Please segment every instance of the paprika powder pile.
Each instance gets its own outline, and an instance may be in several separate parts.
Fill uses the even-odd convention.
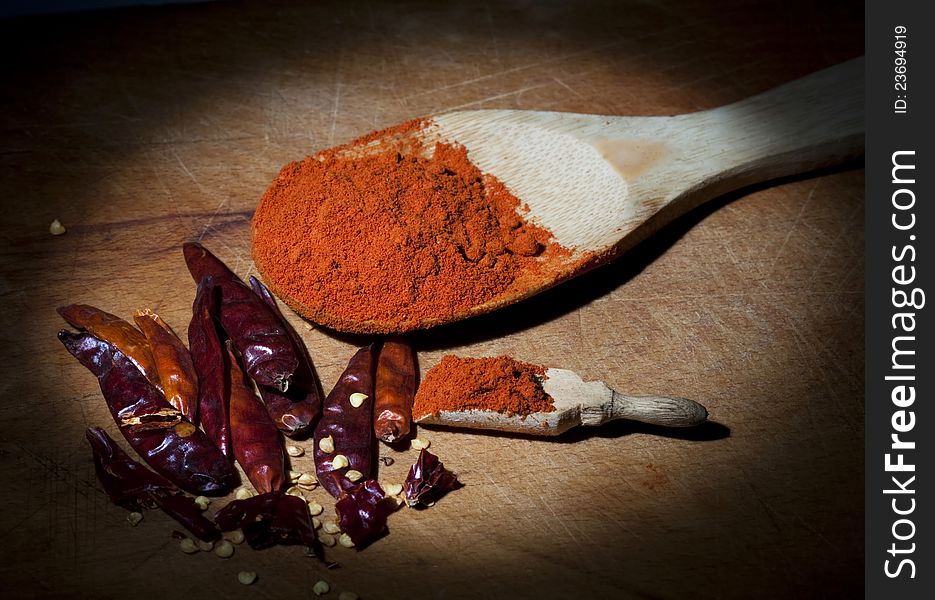
[[[524,416],[534,412],[554,412],[553,399],[543,390],[542,383],[546,378],[545,367],[516,360],[508,356],[485,358],[462,358],[447,354],[436,366],[429,370],[416,395],[413,408],[413,418],[418,419],[427,415],[436,415],[441,411],[489,410],[507,414]]]
[[[538,270],[546,257],[571,253],[553,240],[550,231],[525,221],[519,211],[529,211],[498,179],[482,173],[469,159],[465,148],[443,142],[423,143],[420,132],[428,122],[412,121],[394,128],[374,133],[349,144],[285,166],[259,202],[252,224],[254,262],[270,288],[302,315],[332,327],[363,332],[400,332],[415,328],[425,319],[444,318],[498,297],[523,273]],[[367,329],[369,320],[381,323],[380,329]],[[381,143],[389,139],[405,139],[405,143]]]

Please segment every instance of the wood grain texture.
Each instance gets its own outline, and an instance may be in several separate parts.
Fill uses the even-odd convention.
[[[292,547],[256,552],[241,547],[228,562],[207,554],[183,555],[168,536],[175,524],[153,511],[134,529],[98,486],[82,431],[95,424],[115,433],[95,382],[57,343],[57,305],[91,303],[126,318],[139,307],[153,308],[183,337],[195,291],[182,260],[181,243],[199,239],[242,276],[250,275],[249,218],[261,194],[283,164],[369,131],[420,115],[458,109],[490,108],[665,116],[724,105],[862,53],[863,5],[855,2],[739,1],[580,2],[573,6],[517,0],[446,6],[431,2],[216,3],[1,21],[4,91],[0,98],[0,233],[0,339],[9,354],[0,369],[1,587],[22,596],[50,598],[307,597],[318,578],[367,598],[636,598],[859,597],[863,584],[863,173],[857,167],[732,194],[688,214],[610,265],[512,308],[414,337],[423,373],[446,353],[476,356],[501,354],[572,371],[630,393],[685,396],[703,402],[716,424],[692,435],[621,423],[568,434],[555,441],[421,429],[445,464],[467,484],[426,511],[404,511],[390,517],[391,534],[363,552],[333,550],[343,568],[326,572]],[[307,343],[327,390],[361,340],[308,330],[288,313]],[[380,480],[400,482],[417,453],[387,451],[397,462],[381,470]],[[261,579],[248,591],[235,581],[241,569],[257,570]],[[58,217],[69,231],[62,237],[49,236],[48,224]],[[311,471],[309,452],[294,464]],[[324,492],[310,494],[331,510]]]

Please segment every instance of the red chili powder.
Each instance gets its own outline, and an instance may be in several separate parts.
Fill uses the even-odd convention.
[[[423,146],[417,134],[428,123],[415,120],[395,128],[373,133],[347,145],[286,165],[259,202],[253,221],[253,259],[268,286],[303,316],[337,329],[369,333],[401,332],[418,327],[422,320],[457,314],[499,296],[525,271],[535,271],[541,266],[538,257],[570,254],[543,228],[526,222],[518,211],[528,211],[497,179],[482,173],[469,160],[465,148],[441,142],[430,148]],[[392,142],[363,148],[375,140],[396,140]]]
[[[546,379],[544,367],[516,360],[507,356],[488,358],[461,358],[446,354],[438,365],[429,370],[419,388],[414,401],[413,419],[430,414],[438,414],[441,410],[456,411],[475,409],[496,411],[510,415],[527,415],[533,412],[554,412],[553,399],[543,390],[542,381]]]

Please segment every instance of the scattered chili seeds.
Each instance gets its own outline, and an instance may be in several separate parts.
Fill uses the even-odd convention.
[[[431,442],[422,438],[416,438],[411,441],[411,448],[415,450],[419,450],[426,449],[431,445]]]
[[[340,526],[336,523],[332,521],[328,521],[323,524],[323,532],[330,534],[337,534],[341,532]]]
[[[339,594],[338,600],[359,600],[359,596],[354,592],[344,591]]]
[[[241,487],[236,490],[235,495],[235,499],[240,500],[244,500],[250,498],[254,496],[254,492],[246,487]]]
[[[135,512],[130,512],[127,516],[127,520],[131,526],[136,527],[144,518],[142,513],[133,511]]]
[[[352,482],[356,482],[360,480],[363,476],[361,472],[357,470],[350,469],[345,473],[345,477]]]
[[[58,219],[54,219],[50,225],[49,230],[51,235],[56,236],[66,233],[66,229]]]
[[[322,452],[326,453],[330,453],[334,451],[334,443],[333,436],[329,435],[319,441],[319,448]]]
[[[209,506],[211,501],[205,496],[202,495],[195,498],[194,502],[202,511],[207,510],[208,506]]]
[[[304,455],[305,451],[301,447],[294,445],[287,445],[286,450],[287,454],[292,457],[299,457]]]
[[[325,580],[320,580],[315,583],[312,589],[316,596],[320,596],[329,592],[330,590],[330,586]]]
[[[205,541],[201,540],[196,540],[195,543],[200,550],[206,552],[210,552],[214,547],[214,542]]]
[[[384,491],[387,496],[396,496],[402,492],[402,485],[397,483],[389,484],[384,486]]]
[[[316,516],[322,514],[323,510],[322,505],[316,502],[309,501],[309,511],[312,516]]]
[[[257,573],[254,571],[240,571],[237,576],[239,582],[244,585],[251,585],[256,581],[257,577]]]
[[[318,536],[319,541],[326,547],[333,547],[336,542],[333,536],[326,533],[319,533]]]
[[[351,548],[355,546],[353,541],[350,536],[346,533],[342,533],[338,539],[339,544],[344,547]]]
[[[333,470],[337,470],[349,466],[349,461],[346,456],[342,454],[338,454],[333,458],[332,462]]]
[[[244,542],[245,538],[243,531],[238,529],[230,532],[226,534],[226,539],[234,544],[240,544]]]
[[[214,549],[214,553],[221,558],[230,558],[234,553],[234,546],[229,540],[223,540],[218,543]]]
[[[353,408],[359,408],[368,397],[368,394],[358,393],[352,393],[349,397],[349,401]]]
[[[296,483],[301,486],[306,486],[312,488],[317,487],[318,484],[315,475],[310,473],[304,473],[297,479]]]
[[[191,539],[186,537],[182,539],[179,543],[179,547],[181,551],[187,554],[191,554],[195,553],[199,551],[199,549],[195,542]]]

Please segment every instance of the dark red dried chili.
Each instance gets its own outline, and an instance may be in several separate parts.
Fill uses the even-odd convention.
[[[408,505],[412,507],[419,504],[426,505],[437,500],[449,491],[457,489],[463,486],[452,472],[446,469],[436,456],[423,448],[420,452],[418,459],[411,468],[404,483],[404,491]]]
[[[250,276],[249,281],[252,289],[276,314],[292,340],[299,360],[299,365],[293,376],[292,383],[286,392],[264,386],[257,386],[271,416],[279,429],[289,436],[296,436],[306,433],[311,427],[321,410],[321,395],[320,384],[306,346],[298,334],[285,318],[278,306],[273,294],[256,277]]]
[[[335,506],[339,525],[342,531],[347,533],[357,548],[361,549],[382,535],[386,530],[387,517],[396,509],[395,502],[387,498],[383,489],[376,480],[370,479],[356,485],[351,486],[343,491]]]
[[[167,402],[161,392],[151,385],[135,365],[112,345],[89,334],[76,334],[62,330],[58,336],[69,352],[73,355],[98,378],[106,403],[125,438],[139,455],[156,471],[186,491],[198,494],[224,495],[237,483],[237,476],[231,465],[209,439]],[[175,412],[175,421],[161,422],[158,417]],[[138,423],[147,423],[150,417],[156,417],[146,427],[133,426]]]
[[[114,503],[128,510],[137,511],[158,506],[198,538],[207,541],[212,541],[220,538],[220,532],[216,525],[203,515],[200,508],[191,497],[182,495],[175,485],[130,458],[105,431],[99,428],[88,428],[86,435],[92,449],[96,473],[105,491]]]
[[[215,514],[215,521],[222,531],[242,529],[247,542],[253,549],[263,549],[277,544],[286,545],[302,544],[309,548],[315,555],[322,557],[320,545],[315,534],[307,502],[300,497],[273,492],[241,500],[234,500]]]
[[[324,488],[335,497],[339,497],[343,489],[351,485],[344,475],[349,468],[358,471],[366,478],[370,477],[375,446],[372,424],[372,407],[374,360],[374,345],[362,348],[352,357],[340,378],[325,400],[321,417],[314,431],[314,454],[317,477]],[[335,466],[334,461],[338,455],[347,458],[348,466]],[[322,439],[330,441],[333,451],[327,452],[322,449]],[[352,395],[357,405],[352,404]]]
[[[216,288],[211,277],[207,277],[199,283],[193,307],[193,315],[188,329],[189,347],[200,383],[199,390],[199,414],[202,427],[207,435],[226,456],[233,457],[230,439],[229,403],[230,399],[227,384],[227,354],[218,335],[216,321],[217,299]]]
[[[234,456],[255,489],[262,494],[282,490],[287,481],[285,475],[285,456],[279,432],[239,366],[237,358],[233,352],[231,342],[227,341],[229,376],[231,441]]]
[[[158,315],[146,309],[137,311],[134,315],[134,319],[149,345],[156,371],[167,401],[173,406],[181,411],[184,416],[192,422],[196,422],[196,414],[198,403],[198,380],[191,354],[174,332]]]
[[[183,247],[186,263],[196,283],[200,283],[204,278],[210,276],[220,291],[220,301],[218,312],[220,324],[243,358],[248,373],[257,384],[287,391],[291,383],[291,379],[299,364],[299,360],[291,338],[278,317],[260,298],[221,261],[198,243],[186,243]]]
[[[415,355],[410,344],[402,338],[390,338],[385,341],[379,354],[376,370],[375,392],[373,414],[374,431],[376,436],[385,442],[392,443],[404,438],[408,435],[411,425],[412,409],[416,388],[416,366]]]

